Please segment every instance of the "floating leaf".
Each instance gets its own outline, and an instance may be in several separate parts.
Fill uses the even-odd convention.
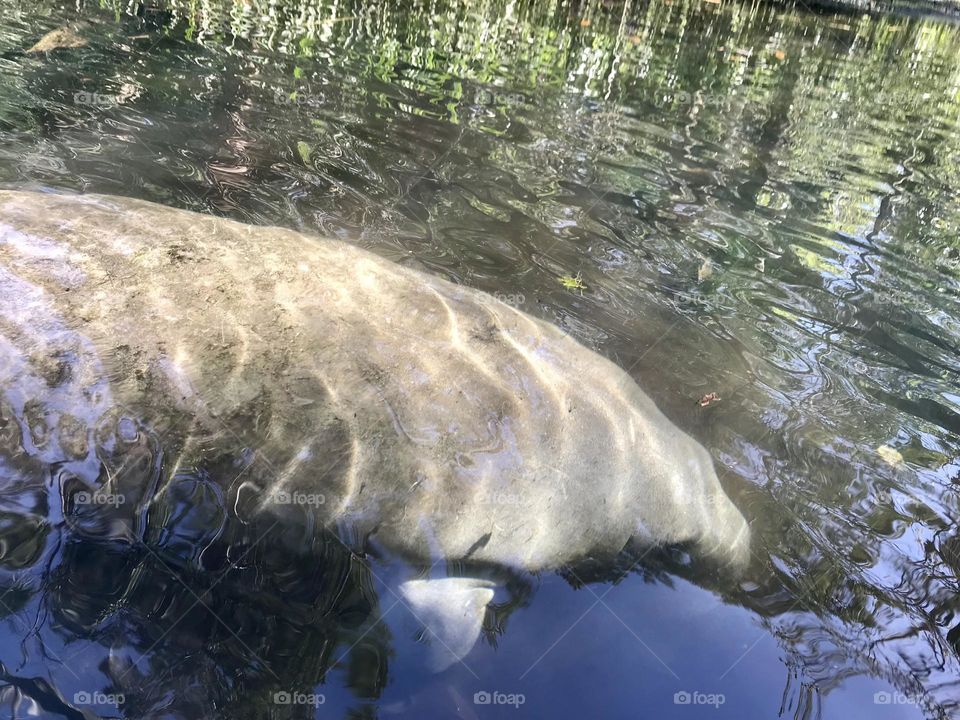
[[[311,147],[307,143],[303,141],[299,141],[297,144],[297,149],[301,159],[306,166],[309,162],[312,151]]]
[[[582,18],[580,22],[580,26],[583,27],[589,27],[591,24],[591,20],[590,20],[586,18]]]
[[[709,259],[704,260],[698,270],[698,282],[702,282],[711,276],[713,273],[712,265]]]
[[[586,287],[582,280],[581,274],[579,271],[575,276],[565,275],[558,278],[559,282],[569,289],[578,290],[582,293],[582,292]]]
[[[700,407],[706,407],[712,404],[721,400],[720,396],[716,392],[712,392],[705,395],[698,401]]]
[[[896,466],[903,463],[903,456],[898,450],[886,445],[882,445],[877,448],[877,452],[881,457],[885,461],[892,466]]]

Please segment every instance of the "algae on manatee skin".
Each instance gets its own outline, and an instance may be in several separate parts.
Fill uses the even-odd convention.
[[[46,53],[61,48],[73,48],[82,47],[87,45],[88,41],[68,28],[64,27],[51,31],[46,34],[35,44],[25,51],[29,54],[42,52]]]

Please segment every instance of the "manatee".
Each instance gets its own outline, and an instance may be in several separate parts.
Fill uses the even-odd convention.
[[[400,583],[398,595],[436,638],[438,670],[464,656],[476,641],[496,583],[479,571],[450,577],[432,570],[440,562],[461,568],[492,567],[527,573],[559,569],[586,559],[615,555],[630,542],[688,546],[693,554],[735,575],[750,558],[748,523],[720,485],[708,452],[667,419],[627,373],[557,328],[478,291],[398,264],[349,243],[278,228],[257,227],[126,198],[0,190],[0,398],[21,421],[23,450],[47,463],[62,463],[88,498],[109,492],[115,474],[100,473],[103,456],[143,427],[154,430],[178,465],[195,466],[214,454],[239,457],[236,475],[223,481],[238,513],[272,513],[279,522],[306,522],[328,527],[424,570]],[[146,512],[165,493],[162,479],[154,487],[133,489],[137,512]]]

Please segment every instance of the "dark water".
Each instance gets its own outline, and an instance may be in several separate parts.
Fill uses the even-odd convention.
[[[425,717],[914,718],[960,715],[960,540],[955,529],[960,475],[960,163],[960,33],[952,26],[901,19],[839,17],[734,3],[560,4],[276,4],[253,2],[173,3],[173,10],[0,2],[0,184],[129,195],[260,224],[276,224],[347,238],[389,257],[491,292],[561,327],[629,371],[668,415],[710,449],[726,487],[753,525],[755,566],[737,587],[693,570],[677,554],[574,574],[528,577],[521,606],[499,606],[482,644],[462,663],[439,675],[425,674],[403,614],[378,588],[391,571],[323,536],[264,538],[264,529],[231,527],[206,475],[231,469],[180,470],[134,543],[91,542],[69,532],[45,490],[54,471],[22,451],[11,423],[0,420],[0,676],[2,717],[258,718]],[[145,430],[139,462],[110,468],[138,482],[176,472]],[[70,22],[87,46],[24,56],[41,34]],[[522,695],[522,706],[474,703],[480,691]],[[581,278],[583,290],[564,287],[563,276]],[[704,408],[696,401],[710,392],[721,398]]]

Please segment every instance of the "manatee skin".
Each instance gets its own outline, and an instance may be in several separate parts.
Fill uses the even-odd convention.
[[[69,460],[89,483],[97,482],[97,449],[108,427],[117,436],[131,433],[133,419],[160,432],[187,464],[219,451],[250,457],[231,485],[235,497],[253,497],[258,510],[282,513],[292,505],[305,504],[316,521],[347,528],[414,562],[467,559],[536,571],[619,550],[637,535],[654,544],[687,542],[711,560],[741,568],[749,557],[749,531],[743,516],[721,488],[707,451],[668,420],[624,371],[552,326],[474,290],[398,265],[352,245],[277,228],[255,227],[130,199],[0,191],[0,387],[3,401],[22,419],[24,447],[48,462]]]

